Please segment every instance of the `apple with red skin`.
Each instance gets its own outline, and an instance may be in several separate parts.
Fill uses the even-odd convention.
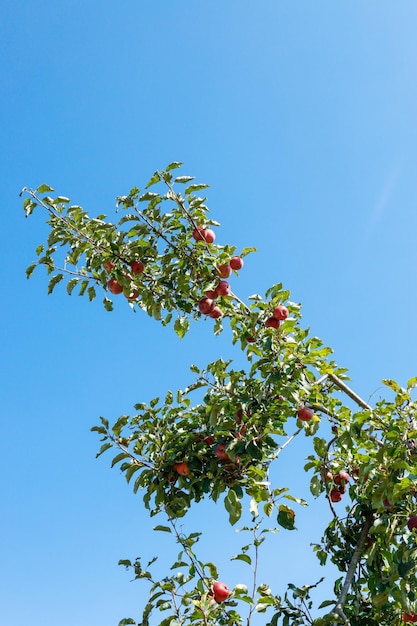
[[[231,290],[229,282],[225,280],[221,280],[218,284],[215,291],[216,291],[217,296],[227,296],[230,294]]]
[[[410,517],[407,523],[407,526],[410,531],[417,529],[417,515],[413,515],[415,516]]]
[[[266,320],[265,325],[267,328],[271,328],[278,329],[280,325],[280,321],[276,318],[272,316]]]
[[[331,502],[337,502],[341,501],[342,497],[342,493],[337,489],[332,489],[329,495]]]
[[[211,435],[207,435],[203,440],[207,445],[211,445],[215,443],[215,440],[214,436]]]
[[[208,289],[204,292],[207,298],[214,299],[218,296],[217,295],[216,291],[211,289]]]
[[[232,460],[231,459],[225,451],[226,445],[228,444],[224,443],[220,443],[216,446],[215,451],[215,455],[220,461],[225,462],[229,462]]]
[[[123,291],[123,286],[115,279],[110,279],[107,284],[107,287],[110,292],[115,295],[121,294]]]
[[[207,315],[213,310],[214,304],[213,300],[207,297],[200,299],[198,306],[201,313]]]
[[[415,612],[409,613],[404,611],[402,614],[402,621],[406,623],[417,622],[417,615]]]
[[[115,265],[112,261],[108,261],[104,263],[103,264],[104,269],[108,272],[111,272]]]
[[[232,269],[230,265],[228,264],[223,264],[217,267],[217,271],[218,275],[222,278],[228,278],[231,274],[232,273]]]
[[[131,265],[131,267],[133,274],[141,274],[144,270],[144,264],[140,261],[134,261]]]
[[[192,235],[195,240],[198,241],[204,240],[207,243],[213,243],[215,239],[215,234],[213,230],[204,228],[200,226],[197,226],[193,231]]]
[[[243,267],[244,263],[243,259],[241,257],[235,256],[231,258],[230,262],[230,266],[232,269],[233,270],[238,271]]]
[[[302,421],[310,421],[312,418],[314,414],[313,410],[308,407],[304,406],[299,408],[297,412],[298,418]]]
[[[209,314],[209,317],[215,319],[222,317],[223,313],[219,306],[213,306],[213,307]]]
[[[213,595],[216,602],[219,603],[223,602],[229,598],[230,594],[230,590],[226,584],[222,582],[215,582],[212,589],[213,591]]]
[[[134,291],[128,292],[124,291],[124,293],[125,297],[129,300],[135,300],[138,298],[139,294],[140,293],[136,290],[132,290]]]
[[[350,481],[350,477],[348,473],[343,471],[339,471],[339,473],[335,475],[334,480],[335,484],[338,485],[344,485],[345,483]]]
[[[246,335],[245,339],[247,343],[255,343],[256,341],[256,337],[251,335]]]
[[[288,318],[289,312],[286,306],[280,305],[274,309],[273,313],[273,317],[281,321],[282,321]]]
[[[191,471],[187,463],[183,462],[179,463],[175,463],[173,466],[174,471],[176,471],[179,475],[184,476],[185,476],[189,475]]]

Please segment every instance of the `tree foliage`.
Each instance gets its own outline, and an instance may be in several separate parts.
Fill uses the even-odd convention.
[[[98,455],[108,451],[136,494],[140,492],[149,515],[164,519],[154,530],[171,534],[182,550],[167,577],[155,580],[151,563],[143,565],[140,559],[119,562],[149,584],[149,598],[139,622],[132,618],[121,619],[120,625],[157,623],[161,626],[250,624],[254,613],[265,613],[269,626],[349,624],[353,626],[389,625],[416,620],[416,536],[412,519],[416,512],[417,440],[416,406],[412,394],[417,378],[411,378],[404,388],[391,380],[384,380],[389,398],[370,406],[346,385],[347,373],[331,359],[331,350],[301,326],[300,306],[290,300],[290,293],[280,284],[273,285],[264,296],[255,293],[245,302],[233,293],[222,272],[234,256],[243,259],[253,248],[237,251],[233,245],[220,245],[204,234],[220,225],[210,217],[205,197],[198,195],[208,187],[176,172],[181,164],[176,162],[153,175],[142,191],[135,187],[128,194],[117,198],[118,221],[115,225],[102,214],[92,219],[87,212],[44,184],[36,190],[23,189],[26,216],[39,206],[48,212],[49,234],[46,243],[36,248],[37,259],[27,270],[28,278],[39,264],[47,268],[49,294],[62,282],[69,294],[87,295],[90,301],[104,291],[103,306],[111,312],[115,292],[123,293],[130,308],[141,309],[183,338],[191,323],[218,308],[213,318],[213,333],[220,334],[227,319],[233,341],[246,357],[247,368],[236,369],[232,362],[220,358],[201,369],[192,364],[193,379],[187,388],[167,392],[161,397],[137,403],[133,416],[123,415],[112,425],[104,416],[94,428],[102,440]],[[296,528],[297,507],[308,505],[284,486],[271,485],[270,470],[284,448],[303,435],[312,439],[312,452],[304,466],[312,497],[326,497],[333,517],[313,548],[322,566],[331,561],[341,574],[334,584],[334,597],[314,608],[309,593],[319,582],[308,580],[303,588],[289,584],[284,593],[256,580],[260,546],[279,526],[289,532]],[[182,534],[177,521],[205,497],[223,503],[233,527],[247,510],[252,523],[242,529],[251,537],[234,559],[253,570],[253,589],[236,585],[226,600],[216,601],[213,584],[220,578],[215,564],[202,562],[195,551],[200,533]]]

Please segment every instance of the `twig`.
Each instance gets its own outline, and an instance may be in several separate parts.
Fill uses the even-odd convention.
[[[350,388],[335,375],[330,373],[328,374],[328,378],[347,395],[355,402],[361,407],[370,411],[373,411],[372,407],[368,404],[358,395]]]

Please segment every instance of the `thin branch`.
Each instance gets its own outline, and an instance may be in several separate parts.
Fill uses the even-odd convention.
[[[349,387],[335,375],[330,373],[328,374],[328,378],[357,404],[361,407],[367,410],[372,411],[372,407],[368,404],[357,394]]]

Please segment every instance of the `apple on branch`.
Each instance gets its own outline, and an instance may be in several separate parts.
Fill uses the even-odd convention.
[[[230,594],[230,590],[226,584],[222,582],[215,582],[212,588],[213,596],[216,602],[219,603],[223,602],[229,598]]]

